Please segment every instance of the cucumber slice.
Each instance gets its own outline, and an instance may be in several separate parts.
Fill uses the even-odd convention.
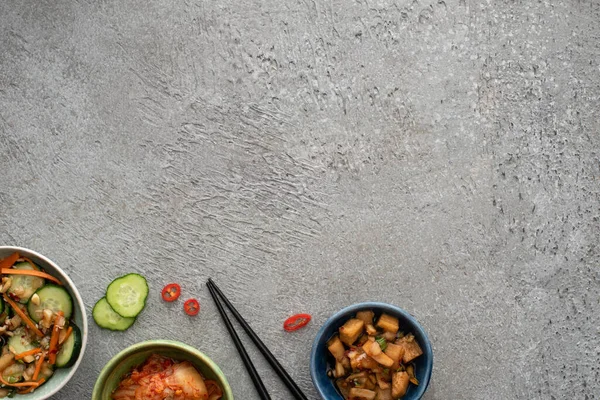
[[[13,331],[13,335],[9,338],[7,343],[10,351],[11,351],[16,355],[34,349],[38,346],[36,344],[29,335],[24,327],[20,327]]]
[[[102,328],[117,331],[123,331],[127,329],[135,322],[135,318],[126,318],[122,317],[113,310],[107,301],[106,297],[102,297],[94,306],[92,314],[96,324]]]
[[[55,312],[62,311],[65,319],[68,321],[71,317],[73,308],[73,302],[71,296],[63,287],[53,284],[49,284],[42,287],[35,292],[39,296],[40,302],[39,306],[30,301],[27,305],[27,308],[29,315],[35,322],[39,322],[42,317],[42,313],[44,309],[49,309]]]
[[[8,292],[12,298],[18,298],[20,303],[26,304],[30,298],[38,289],[44,285],[46,279],[38,277],[23,275],[11,275],[12,282]],[[14,265],[13,269],[30,270],[38,270],[38,268],[28,262],[21,262]]]
[[[72,366],[76,361],[79,355],[81,348],[82,343],[81,332],[79,328],[75,324],[71,323],[70,325],[73,330],[71,334],[67,339],[62,345],[57,355],[56,362],[56,366],[60,368],[66,368]]]
[[[107,289],[106,295],[106,299],[113,310],[121,316],[127,318],[136,317],[142,310],[145,306],[146,300],[149,290],[147,282],[145,278],[138,274],[132,273],[116,279],[111,282]]]

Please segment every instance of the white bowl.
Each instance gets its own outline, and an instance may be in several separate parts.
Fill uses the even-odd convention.
[[[82,299],[74,284],[61,268],[51,260],[36,252],[25,248],[9,246],[0,246],[0,260],[17,251],[22,256],[28,258],[42,268],[48,273],[59,279],[70,294],[74,302],[74,306],[72,318],[81,331],[82,337],[82,343],[80,353],[78,358],[74,365],[68,368],[57,368],[54,374],[48,381],[31,393],[22,395],[15,395],[14,399],[19,400],[40,400],[47,399],[58,392],[72,377],[75,373],[80,364],[84,354],[87,342],[88,332],[87,316],[84,304]]]

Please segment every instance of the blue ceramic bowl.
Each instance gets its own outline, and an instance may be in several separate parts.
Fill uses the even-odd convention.
[[[346,321],[362,310],[371,310],[378,316],[385,312],[399,318],[400,328],[404,332],[413,334],[424,353],[415,360],[416,376],[419,381],[419,386],[411,385],[402,400],[417,400],[422,398],[429,384],[433,367],[433,354],[430,342],[425,332],[418,322],[407,312],[398,307],[386,303],[366,302],[353,305],[343,309],[328,319],[317,334],[312,347],[310,362],[310,370],[312,379],[317,391],[323,400],[344,400],[338,392],[332,379],[327,376],[329,354],[326,343]]]

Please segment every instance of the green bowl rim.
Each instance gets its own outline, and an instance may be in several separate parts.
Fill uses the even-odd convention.
[[[225,375],[218,365],[202,352],[191,346],[182,342],[170,340],[148,340],[131,345],[126,348],[113,357],[106,364],[101,371],[96,381],[92,394],[92,399],[96,399],[103,388],[106,380],[114,368],[126,357],[133,354],[140,350],[145,350],[149,347],[160,346],[165,346],[175,348],[190,353],[194,356],[199,358],[202,362],[209,366],[220,378],[224,385],[223,390],[223,394],[229,398],[234,399],[229,383]]]
[[[5,245],[1,245],[0,250],[9,250],[14,252],[18,252],[23,255],[29,256],[33,255],[33,258],[37,258],[55,269],[58,278],[68,286],[75,298],[75,302],[81,314],[82,320],[82,326],[80,327],[82,332],[82,343],[80,353],[78,358],[74,365],[70,367],[69,373],[63,378],[62,382],[58,383],[55,388],[51,389],[49,393],[42,395],[39,400],[47,399],[59,392],[71,379],[79,367],[83,359],[87,344],[88,334],[88,325],[85,304],[76,286],[63,269],[47,257],[36,251],[24,247]],[[18,399],[22,397],[15,397]]]

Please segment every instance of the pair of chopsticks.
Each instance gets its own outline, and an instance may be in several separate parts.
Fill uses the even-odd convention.
[[[293,395],[296,400],[308,400],[307,398],[284,368],[276,359],[270,351],[235,308],[216,285],[213,280],[209,278],[207,284],[209,291],[228,330],[241,357],[262,400],[272,400],[265,386],[240,339],[224,309],[221,299],[229,309],[269,363],[283,381]]]

